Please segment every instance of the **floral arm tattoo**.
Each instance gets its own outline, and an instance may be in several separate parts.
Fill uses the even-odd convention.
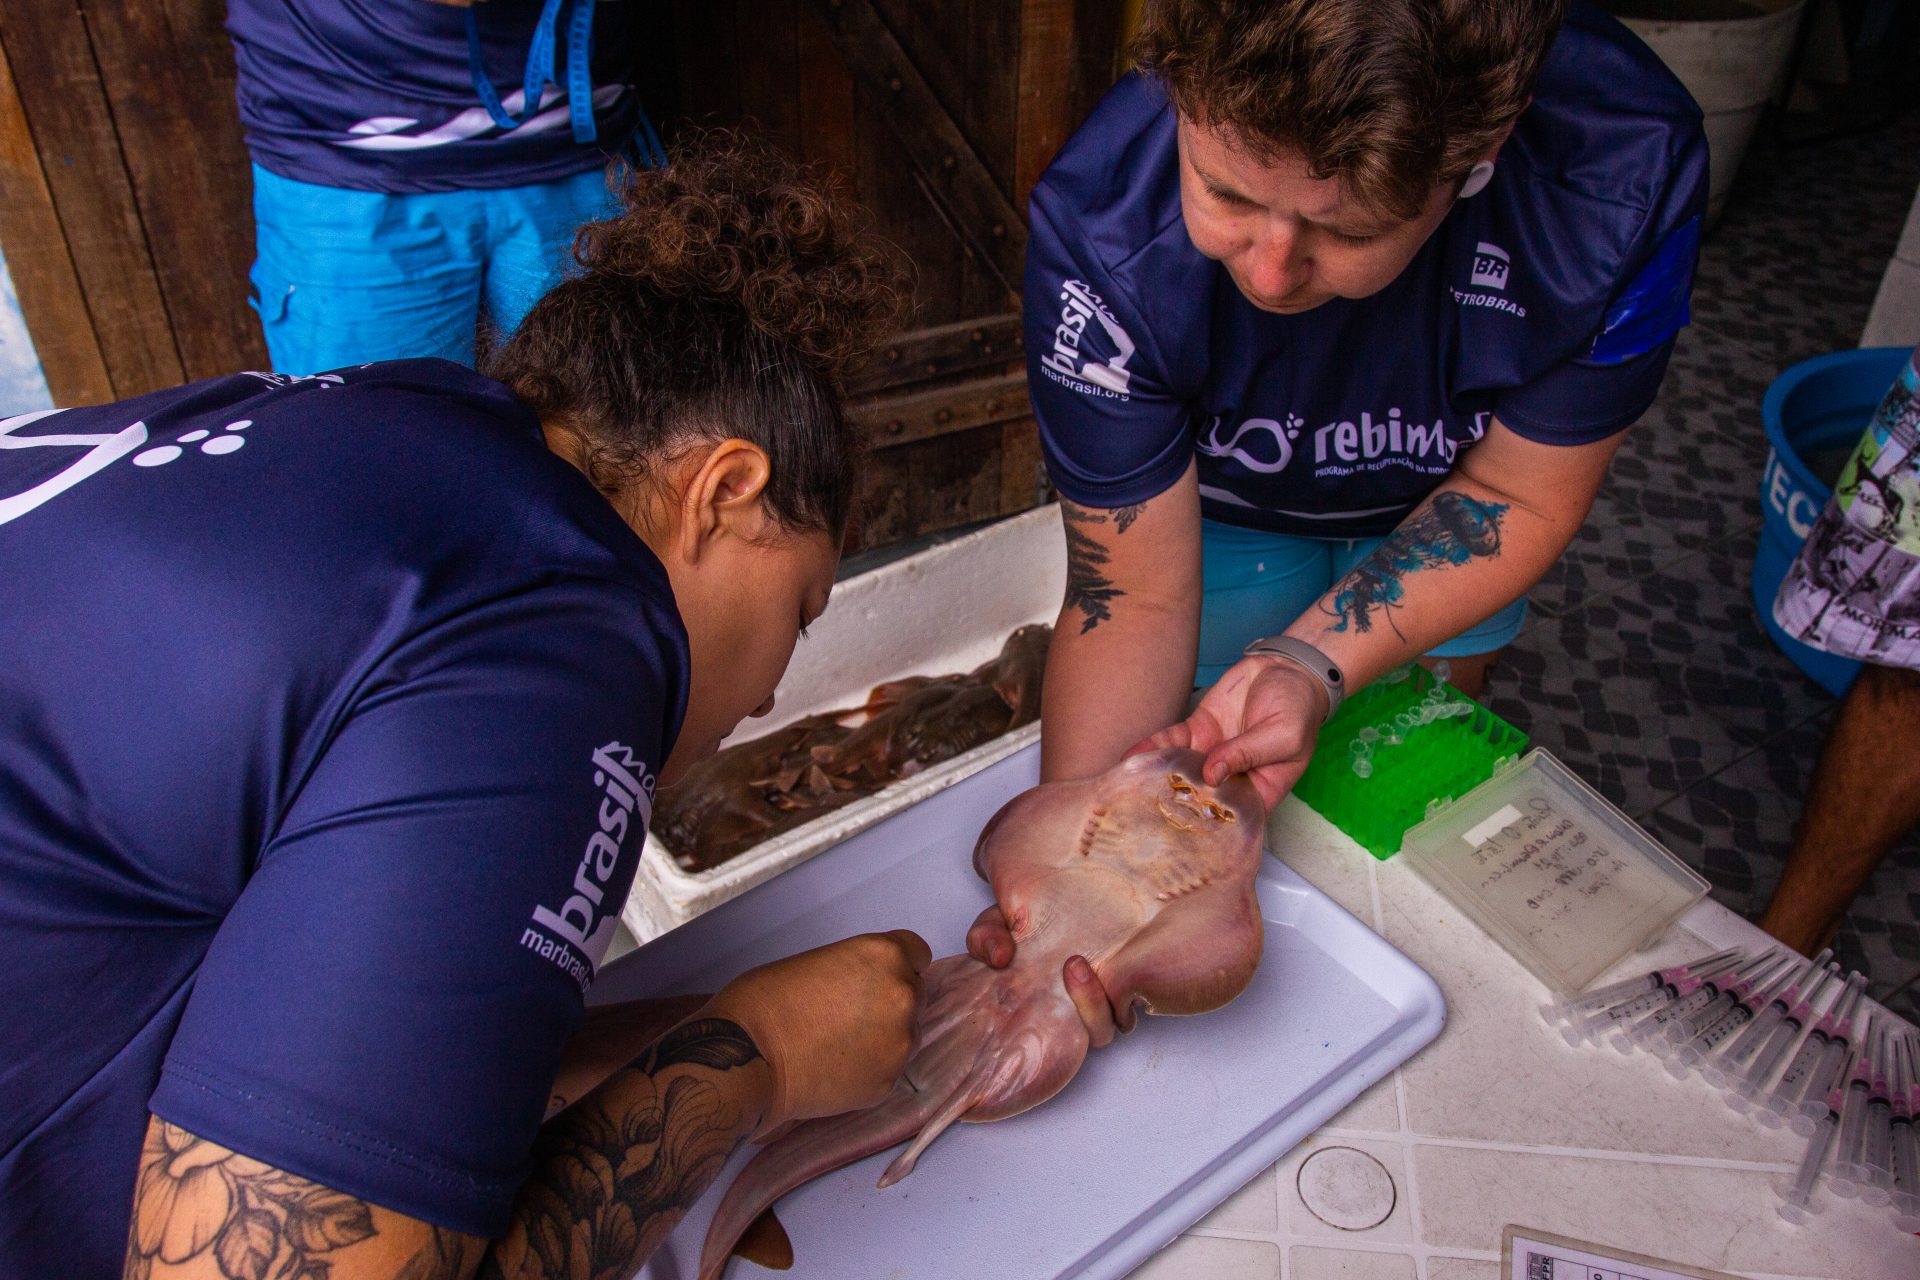
[[[123,1275],[126,1280],[155,1280],[185,1266],[196,1275],[215,1274],[227,1280],[329,1280],[343,1252],[376,1238],[382,1221],[401,1221],[395,1214],[235,1152],[158,1118],[152,1120],[143,1146]],[[405,1219],[425,1240],[412,1250],[388,1251],[397,1261],[396,1280],[464,1280],[481,1254],[484,1240]]]
[[[1107,548],[1087,531],[1088,526],[1109,524],[1109,515],[1062,500],[1061,504],[1068,554],[1066,605],[1080,610],[1085,616],[1080,630],[1083,635],[1111,617],[1110,603],[1127,592],[1113,584],[1106,571],[1110,558]],[[1144,503],[1112,509],[1111,515],[1118,534],[1124,534],[1141,515]]]
[[[752,1039],[730,1020],[704,1019],[683,1023],[542,1129],[534,1148],[534,1172],[516,1200],[510,1233],[489,1250],[484,1240],[419,1222],[229,1150],[158,1118],[150,1122],[136,1185],[124,1280],[170,1280],[176,1266],[227,1280],[468,1280],[505,1280],[630,1274],[649,1256],[709,1185],[758,1119],[737,1089],[723,1088],[727,1074],[766,1065]]]
[[[719,1087],[727,1074],[765,1062],[743,1029],[724,1019],[699,1019],[672,1029],[632,1064],[544,1127],[534,1149],[534,1173],[515,1205],[513,1227],[480,1264],[481,1280],[541,1280],[548,1277],[626,1275],[648,1258],[702,1194],[749,1132],[754,1119],[731,1091]]]
[[[1329,628],[1335,632],[1369,632],[1379,617],[1400,634],[1392,614],[1403,604],[1405,578],[1422,570],[1464,565],[1476,559],[1496,557],[1500,552],[1502,523],[1509,505],[1482,501],[1454,490],[1438,492],[1429,504],[1414,513],[1337,584],[1319,607],[1335,620]]]

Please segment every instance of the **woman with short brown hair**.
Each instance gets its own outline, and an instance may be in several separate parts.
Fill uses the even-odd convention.
[[[1045,771],[1049,777],[1092,775],[1149,736],[1209,751],[1208,779],[1246,769],[1271,803],[1304,771],[1318,728],[1344,693],[1411,659],[1448,657],[1456,684],[1476,694],[1489,663],[1522,626],[1525,594],[1577,532],[1625,428],[1651,404],[1686,310],[1707,182],[1699,109],[1648,49],[1593,5],[1554,0],[1156,0],[1136,44],[1142,70],[1112,90],[1035,188],[1025,293],[1029,384],[1067,529],[1068,584],[1046,680]],[[1185,719],[1194,686],[1211,688]]]

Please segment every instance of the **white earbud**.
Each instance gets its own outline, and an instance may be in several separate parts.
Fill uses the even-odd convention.
[[[1490,161],[1482,161],[1473,166],[1462,185],[1457,198],[1469,198],[1479,193],[1489,184],[1494,172],[1494,163]]]

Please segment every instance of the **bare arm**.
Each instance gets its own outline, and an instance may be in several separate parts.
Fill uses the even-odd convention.
[[[1340,664],[1353,690],[1498,611],[1524,594],[1562,554],[1587,514],[1622,436],[1570,447],[1544,445],[1516,435],[1496,420],[1484,439],[1466,454],[1450,476],[1385,541],[1284,632],[1312,643]],[[1247,770],[1270,805],[1286,793],[1306,768],[1325,709],[1325,693],[1301,668],[1286,659],[1262,656],[1243,660],[1230,668],[1190,718],[1157,737],[1206,751],[1209,781]]]
[[[773,1072],[747,1033],[729,1019],[700,1018],[681,1025],[543,1129],[534,1149],[535,1173],[516,1200],[510,1232],[490,1248],[477,1273],[483,1280],[517,1280],[628,1273],[652,1255],[768,1112],[774,1092]]]
[[[1357,688],[1488,617],[1520,598],[1560,558],[1584,521],[1624,434],[1581,446],[1549,446],[1519,436],[1495,421],[1486,438],[1464,455],[1452,475],[1378,549],[1338,583],[1285,633],[1310,641],[1337,659]]]
[[[1189,696],[1197,649],[1201,586],[1199,502],[1195,469],[1191,464],[1173,487],[1142,504],[1106,510],[1061,501],[1068,563],[1065,597],[1051,644],[1043,692],[1042,775],[1049,780],[1092,776],[1110,767],[1143,738],[1182,716]]]
[[[772,1093],[771,1069],[742,1029],[723,1018],[685,1022],[543,1129],[535,1148],[536,1173],[517,1201],[510,1233],[497,1243],[439,1228],[262,1163],[152,1117],[142,1154],[124,1275],[131,1280],[462,1280],[472,1277],[556,1277],[634,1269],[665,1238],[738,1146],[759,1124]]]
[[[507,1235],[492,1243],[439,1228],[254,1160],[154,1117],[150,1122],[137,1180],[125,1271],[130,1280],[469,1280],[519,1280],[631,1273],[661,1244],[743,1141],[789,1121],[863,1108],[886,1096],[911,1051],[929,948],[905,930],[848,939],[751,969],[546,1124],[535,1141],[532,1176],[516,1198]],[[595,1054],[659,1014],[657,1005],[630,1007],[611,1017]]]
[[[1087,777],[1106,771],[1142,740],[1181,716],[1191,693],[1197,650],[1201,595],[1200,522],[1196,469],[1192,463],[1172,487],[1144,503],[1112,509],[1088,508],[1061,499],[1068,566],[1064,599],[1051,642],[1043,690],[1042,776],[1046,781]],[[1085,958],[1071,956],[1063,967],[1063,981],[1097,1048],[1112,1040],[1116,1027],[1105,992]],[[1013,960],[1014,943],[998,904],[987,907],[969,929],[967,950],[984,962],[1002,968]]]
[[[636,1060],[651,1044],[673,1026],[696,1013],[709,1000],[705,995],[691,995],[658,999],[638,1000],[587,1008],[583,1028],[568,1042],[554,1083],[545,1118],[549,1119],[589,1094],[622,1067]]]

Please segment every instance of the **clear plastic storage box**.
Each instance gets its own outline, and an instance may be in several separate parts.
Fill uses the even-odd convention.
[[[1414,867],[1539,978],[1561,994],[1575,994],[1618,961],[1651,941],[1707,892],[1707,882],[1650,837],[1628,817],[1544,750],[1535,749],[1457,800],[1440,807],[1406,833],[1402,851]]]

